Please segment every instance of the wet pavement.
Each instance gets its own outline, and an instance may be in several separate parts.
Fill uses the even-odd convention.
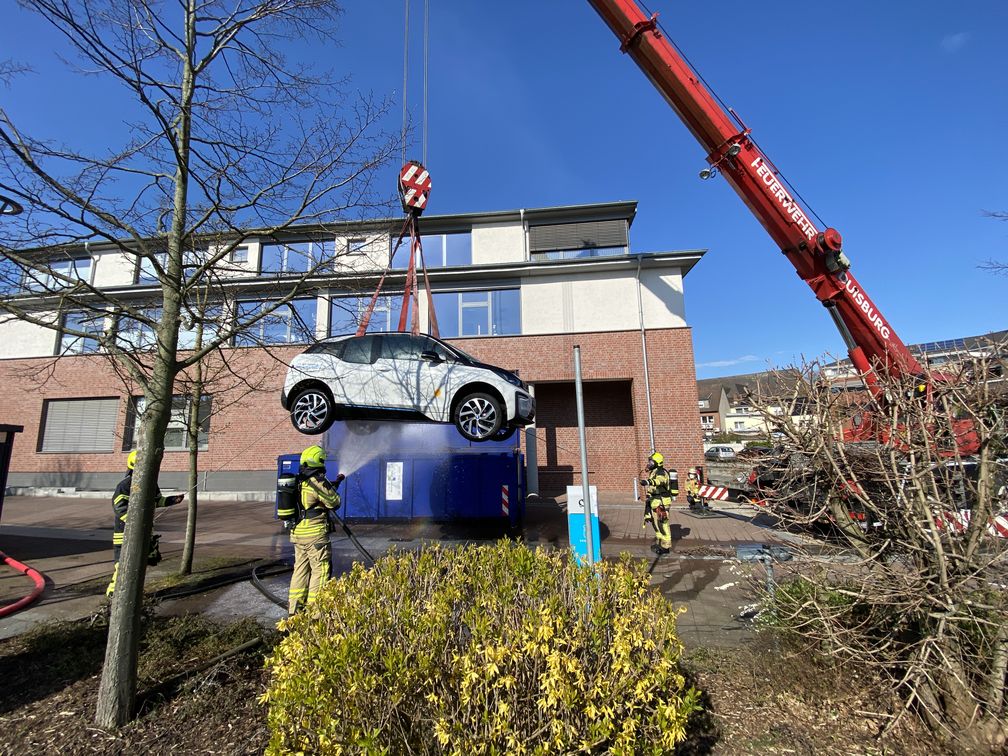
[[[649,549],[653,534],[641,527],[643,508],[638,504],[604,501],[601,510],[602,551],[605,558],[627,553],[649,561],[653,585],[674,603],[687,609],[679,619],[680,633],[687,646],[735,645],[752,636],[748,626],[735,617],[753,599],[733,555],[736,546],[751,543],[792,543],[803,538],[777,531],[761,512],[733,505],[702,519],[684,510],[672,511],[673,553],[657,559]],[[11,497],[6,500],[0,530],[0,549],[45,574],[48,588],[36,605],[0,621],[0,638],[10,637],[48,619],[88,617],[99,610],[112,565],[110,504],[99,499]],[[261,560],[291,560],[290,542],[274,518],[270,502],[201,502],[195,568],[210,570],[219,561]],[[391,548],[415,548],[431,540],[450,545],[493,541],[503,535],[503,528],[480,523],[411,522],[350,524],[363,547],[377,558]],[[285,613],[244,580],[225,587],[184,598],[163,601],[158,611],[175,614],[198,611],[222,619],[250,616],[272,625]],[[523,537],[532,547],[567,548],[567,518],[563,501],[544,500],[528,505]],[[185,529],[185,506],[159,510],[154,530],[161,534],[162,564],[148,570],[148,583],[171,574],[178,566]],[[5,568],[0,569],[0,604],[24,595],[32,587],[26,578]],[[334,575],[346,569],[360,556],[341,530],[333,533]],[[285,601],[289,576],[284,574],[263,581],[280,599]]]

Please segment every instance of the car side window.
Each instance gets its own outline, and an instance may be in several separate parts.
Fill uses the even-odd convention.
[[[340,359],[344,346],[345,342],[320,342],[309,347],[304,354],[309,354],[320,353],[335,357]]]
[[[361,364],[369,364],[374,361],[373,357],[375,338],[374,336],[364,336],[346,340],[343,344],[343,350],[341,359],[345,362]]]
[[[457,358],[440,343],[430,338],[424,338],[421,347],[422,351],[430,351],[436,353],[441,360],[448,362],[454,362]]]
[[[419,359],[426,340],[408,334],[394,333],[387,333],[382,335],[381,357],[384,359],[399,360]]]

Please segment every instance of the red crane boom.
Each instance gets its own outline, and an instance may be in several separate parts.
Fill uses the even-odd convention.
[[[778,170],[751,139],[745,124],[719,104],[701,79],[658,28],[656,14],[648,17],[634,0],[588,0],[621,42],[620,49],[631,56],[705,149],[711,169],[704,172],[708,177],[718,172],[724,175],[830,314],[842,336],[851,359],[870,387],[874,385],[872,370],[875,365],[892,376],[921,374],[922,368],[848,269],[850,264],[842,250],[840,233],[834,228],[819,229],[793,193],[789,192]]]

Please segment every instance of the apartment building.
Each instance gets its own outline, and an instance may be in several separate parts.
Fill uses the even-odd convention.
[[[778,370],[699,380],[697,386],[702,433],[707,440],[719,433],[730,433],[742,436],[766,436],[770,431],[766,419],[756,405],[763,406],[772,414],[781,414],[797,382],[803,380],[799,371],[792,369]]]
[[[520,442],[534,467],[529,477],[544,496],[558,494],[578,476],[579,458],[574,397],[572,348],[577,343],[582,349],[590,478],[601,490],[628,493],[653,443],[678,470],[699,464],[702,456],[691,331],[685,316],[684,280],[704,250],[639,252],[631,248],[630,231],[637,209],[635,201],[600,204],[422,217],[423,246],[440,336],[481,360],[515,370],[531,385],[537,401],[537,421]],[[284,284],[331,260],[307,281],[306,292],[227,343],[216,358],[233,380],[217,395],[211,381],[199,405],[201,486],[209,491],[272,490],[277,455],[299,450],[309,441],[293,429],[278,400],[288,359],[315,340],[355,330],[389,257],[402,220],[374,220],[288,229],[282,238],[249,235],[228,257],[221,275],[227,301],[206,303],[206,311],[220,322],[253,314],[265,303],[286,293]],[[11,461],[8,485],[107,490],[119,479],[144,409],[142,393],[87,334],[110,334],[139,355],[153,346],[151,327],[128,319],[60,308],[58,296],[49,295],[31,303],[50,327],[0,317],[0,422],[24,425]],[[58,270],[141,307],[159,293],[154,262],[111,246],[91,245],[60,256]],[[184,487],[188,458],[184,428],[189,399],[178,395],[165,442],[161,481],[164,487]],[[369,325],[371,331],[396,330],[408,251],[398,251]],[[179,347],[192,349],[197,335],[183,316]],[[424,331],[432,320],[423,296],[417,314]],[[22,290],[5,296],[30,296],[40,282],[24,281]],[[157,319],[154,306],[144,312]]]

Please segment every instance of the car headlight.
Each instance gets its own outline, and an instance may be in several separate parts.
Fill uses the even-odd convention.
[[[522,387],[522,381],[516,375],[505,370],[500,369],[494,371],[497,375],[510,384],[517,387]]]

